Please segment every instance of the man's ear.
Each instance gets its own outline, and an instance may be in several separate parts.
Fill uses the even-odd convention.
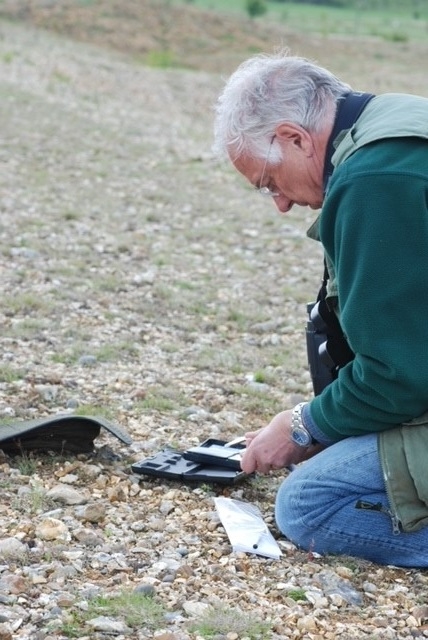
[[[278,140],[284,144],[293,146],[292,147],[296,150],[302,151],[309,156],[313,154],[313,143],[312,138],[308,132],[301,126],[290,122],[284,122],[277,126],[275,133]]]

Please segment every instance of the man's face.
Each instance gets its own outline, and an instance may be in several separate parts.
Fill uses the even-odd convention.
[[[272,199],[280,212],[285,213],[289,211],[294,204],[318,209],[322,206],[323,196],[323,166],[324,158],[320,151],[316,138],[296,125],[285,124],[282,128],[278,128],[273,140],[273,144],[279,144],[282,152],[282,161],[276,165],[268,164],[263,172],[265,162],[245,155],[233,161],[235,168],[256,188],[266,187],[276,194]]]

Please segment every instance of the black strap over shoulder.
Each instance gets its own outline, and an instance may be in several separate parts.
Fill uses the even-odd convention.
[[[354,354],[350,348],[343,332],[332,304],[327,300],[327,283],[329,276],[325,260],[322,285],[318,293],[316,309],[322,319],[327,337],[324,347],[331,361],[332,368],[336,370],[354,358]],[[340,133],[349,130],[357,120],[368,103],[375,95],[370,93],[350,92],[339,98],[335,120],[327,145],[324,166],[323,180],[325,192],[334,169],[332,162],[332,157],[335,151],[335,143]]]
[[[349,130],[356,121],[370,100],[375,97],[372,93],[350,92],[339,98],[338,102],[336,115],[333,129],[329,138],[327,146],[324,164],[323,183],[325,192],[327,187],[334,168],[331,160],[335,150],[335,142],[339,134],[343,131]]]
[[[349,345],[336,314],[336,307],[337,299],[333,297],[327,297],[327,288],[329,276],[326,260],[324,260],[324,271],[322,283],[317,298],[317,302],[308,305],[309,318],[306,329],[306,337],[309,366],[315,395],[321,394],[325,387],[337,378],[339,370],[356,357]],[[325,194],[334,169],[332,159],[339,141],[338,136],[350,130],[368,103],[375,95],[368,93],[349,92],[338,99],[335,121],[327,145],[324,164],[323,182]]]

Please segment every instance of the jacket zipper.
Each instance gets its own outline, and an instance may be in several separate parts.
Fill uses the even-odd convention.
[[[355,506],[358,509],[368,510],[380,512],[385,514],[389,516],[392,523],[393,535],[398,535],[401,533],[400,526],[400,522],[396,515],[389,509],[385,508],[381,503],[374,503],[362,500],[358,500]]]

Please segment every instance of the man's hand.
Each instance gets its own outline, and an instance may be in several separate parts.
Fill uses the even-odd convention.
[[[241,467],[244,472],[249,474],[254,472],[267,473],[271,470],[281,469],[291,464],[297,464],[313,456],[322,449],[322,445],[316,445],[304,448],[294,443],[291,439],[291,421],[292,411],[288,410],[277,414],[267,426],[256,432],[250,432],[246,434],[246,450],[242,456]]]

